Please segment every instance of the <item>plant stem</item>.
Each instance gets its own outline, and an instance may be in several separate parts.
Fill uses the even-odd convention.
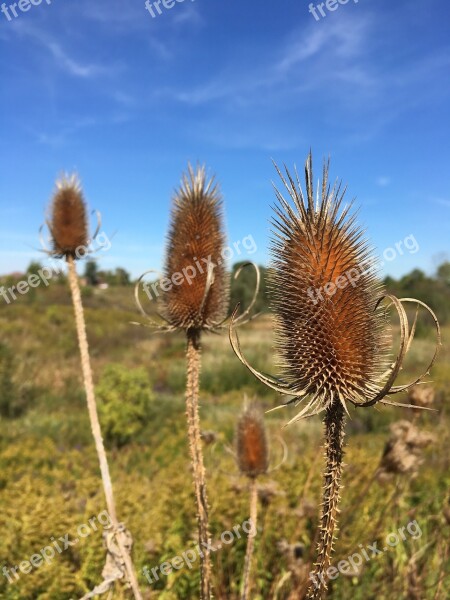
[[[248,536],[246,553],[244,567],[243,585],[242,586],[241,600],[246,600],[249,598],[250,586],[251,565],[257,528],[257,514],[258,504],[257,506],[258,499],[256,478],[251,478],[250,497],[250,519],[252,528]]]
[[[345,413],[341,402],[337,401],[327,409],[324,421],[325,427],[325,449],[326,463],[324,475],[324,482],[322,512],[319,532],[320,536],[318,547],[318,557],[316,562],[311,584],[307,598],[311,600],[319,600],[325,596],[327,588],[326,572],[330,564],[331,555],[333,550],[334,536],[339,508],[342,467],[345,418]]]
[[[95,397],[94,388],[85,323],[84,314],[74,258],[67,256],[68,274],[74,309],[84,384],[91,427],[99,462],[105,497],[108,511],[114,530],[118,530],[118,521],[107,457],[104,445],[99,421]],[[136,576],[130,556],[123,544],[120,533],[115,536],[127,571],[130,584],[136,600],[142,600]]]
[[[209,532],[208,515],[208,505],[200,426],[199,411],[199,382],[201,362],[200,334],[198,330],[187,330],[187,373],[186,396],[186,411],[188,426],[188,434],[197,509],[198,533],[199,531],[201,585],[200,594],[201,600],[209,600],[211,596],[211,568],[210,551],[211,537]]]

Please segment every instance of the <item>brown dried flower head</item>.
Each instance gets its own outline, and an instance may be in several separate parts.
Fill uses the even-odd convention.
[[[52,239],[52,252],[55,256],[64,257],[81,258],[85,253],[89,244],[88,224],[86,208],[80,183],[75,174],[69,177],[62,177],[56,184],[56,190],[53,197],[50,209],[51,213],[49,227]]]
[[[236,310],[230,324],[230,341],[237,356],[258,379],[273,390],[294,398],[286,404],[304,402],[303,409],[290,422],[315,415],[333,407],[347,409],[347,401],[358,407],[373,406],[379,402],[399,406],[411,406],[389,401],[386,396],[406,391],[425,377],[434,363],[441,343],[439,323],[433,311],[421,301],[409,298],[399,299],[385,292],[376,275],[376,261],[360,227],[356,223],[356,215],[351,213],[352,205],[342,206],[346,190],[337,182],[331,187],[328,181],[329,164],[324,164],[322,182],[314,191],[313,182],[312,158],[310,153],[305,166],[306,192],[304,196],[297,171],[294,179],[286,168],[286,176],[276,169],[290,197],[290,202],[275,188],[278,204],[275,208],[274,237],[272,243],[273,267],[270,271],[270,285],[276,324],[276,344],[284,377],[280,378],[258,372],[243,356],[237,334],[234,328]],[[435,352],[424,373],[409,384],[394,385],[414,336],[419,307],[425,308],[434,320],[437,337]],[[389,344],[392,340],[383,302],[386,297],[397,311],[400,322],[400,345],[394,361],[389,365]],[[403,303],[417,304],[416,316],[411,328]]]
[[[207,180],[204,166],[194,170],[189,164],[187,173],[183,174],[180,187],[174,196],[165,267],[165,276],[175,282],[163,295],[164,316],[172,326],[187,329],[197,329],[212,328],[225,319],[229,298],[229,279],[222,256],[225,240],[223,229],[222,198],[214,178]],[[181,274],[176,281],[177,274]]]
[[[238,465],[241,472],[249,477],[254,478],[267,472],[269,460],[268,455],[268,446],[266,432],[263,417],[259,409],[254,406],[248,406],[238,420],[236,439]]]
[[[382,293],[382,289],[374,274],[374,261],[353,216],[349,216],[349,206],[340,211],[345,192],[339,183],[330,190],[328,183],[328,164],[324,168],[320,199],[313,201],[313,178],[311,156],[306,165],[306,180],[308,201],[306,207],[297,175],[297,187],[288,172],[287,181],[282,177],[297,210],[293,210],[277,189],[276,191],[280,206],[276,208],[275,238],[272,244],[274,266],[271,284],[274,311],[277,319],[277,348],[281,357],[286,380],[291,382],[293,390],[301,390],[313,396],[321,407],[333,404],[333,400],[361,402],[371,395],[385,366],[383,332],[385,321],[383,310],[377,306],[377,299]]]

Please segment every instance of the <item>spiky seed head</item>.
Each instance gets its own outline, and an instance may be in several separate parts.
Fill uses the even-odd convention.
[[[198,166],[195,171],[189,164],[187,173],[183,174],[180,187],[176,191],[174,196],[168,240],[165,268],[165,277],[172,280],[173,284],[162,296],[164,315],[171,325],[185,329],[197,329],[212,328],[225,318],[229,299],[229,278],[222,255],[225,242],[223,227],[222,199],[218,186],[213,177],[207,181],[205,167]],[[212,279],[208,279],[208,265],[213,266]]]
[[[81,258],[85,253],[89,243],[87,212],[80,183],[76,175],[64,177],[57,181],[51,205],[49,226],[52,239],[53,251],[55,256],[64,257]]]
[[[324,408],[339,400],[344,404],[347,399],[363,403],[377,388],[377,380],[386,366],[385,318],[383,310],[377,306],[377,300],[383,292],[374,272],[374,260],[360,228],[355,224],[355,216],[349,214],[351,205],[341,209],[345,191],[337,182],[331,190],[328,181],[328,164],[324,164],[322,185],[314,194],[313,185],[312,158],[310,154],[305,167],[307,197],[305,201],[297,171],[295,181],[286,169],[286,178],[278,171],[294,205],[287,202],[281,193],[275,189],[279,203],[275,210],[275,237],[272,243],[273,265],[270,285],[278,331],[276,343],[285,376],[295,391],[305,392],[313,397],[311,408]]]
[[[249,477],[254,478],[267,472],[269,460],[268,455],[268,446],[266,432],[263,417],[259,409],[252,405],[245,409],[238,421],[236,439],[238,465],[241,472]]]

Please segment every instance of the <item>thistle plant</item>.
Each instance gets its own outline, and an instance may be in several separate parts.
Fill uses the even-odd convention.
[[[248,537],[244,568],[244,572],[241,590],[241,600],[248,600],[250,592],[250,584],[251,566],[257,529],[258,503],[257,476],[267,473],[269,465],[268,445],[264,421],[260,411],[254,406],[249,405],[244,411],[238,420],[236,439],[236,453],[239,470],[250,479],[250,519],[252,527]]]
[[[50,218],[47,222],[51,240],[51,248],[47,249],[44,243],[44,251],[51,256],[64,259],[68,266],[68,278],[72,296],[84,384],[91,427],[99,462],[107,508],[112,524],[112,531],[109,535],[111,547],[108,546],[108,561],[113,553],[111,549],[113,545],[119,548],[119,552],[115,551],[119,564],[113,564],[114,569],[109,569],[108,585],[102,587],[102,591],[108,591],[116,578],[126,577],[137,600],[142,599],[130,555],[130,534],[118,520],[111,479],[98,416],[84,315],[75,261],[85,256],[88,252],[91,242],[88,230],[88,219],[86,207],[80,183],[76,175],[61,178],[56,184],[56,189],[50,206]],[[96,237],[100,227],[100,219],[97,229],[92,238]]]
[[[214,177],[208,180],[204,166],[195,170],[189,165],[174,196],[163,277],[159,280],[161,288],[159,322],[146,312],[139,298],[140,286],[145,276],[156,271],[150,270],[144,273],[136,283],[135,298],[137,306],[151,328],[158,332],[184,331],[187,341],[186,357],[187,363],[186,398],[186,412],[190,453],[196,502],[199,543],[202,551],[200,568],[201,574],[200,596],[202,600],[211,598],[211,569],[210,552],[211,536],[209,531],[208,502],[199,413],[199,387],[201,363],[201,337],[203,332],[218,332],[224,327],[229,303],[229,277],[223,257],[226,239],[224,234],[222,197]],[[259,271],[254,263],[245,263],[256,268],[257,284],[251,304],[236,322],[241,324],[250,320],[249,314],[256,300],[259,286]],[[148,284],[144,284],[144,289],[148,290]],[[242,268],[234,276],[239,276]]]
[[[341,208],[346,191],[338,181],[331,187],[328,182],[329,163],[324,163],[322,183],[315,193],[313,183],[312,157],[310,153],[305,166],[306,200],[297,172],[292,176],[287,169],[285,176],[276,168],[293,205],[275,188],[278,203],[275,209],[271,289],[276,332],[276,345],[282,368],[282,378],[276,378],[260,373],[250,365],[243,355],[232,319],[230,325],[230,341],[237,356],[261,382],[280,393],[294,397],[283,406],[302,404],[302,409],[290,422],[324,413],[326,462],[317,559],[315,565],[313,584],[308,593],[308,598],[317,599],[324,597],[327,588],[326,574],[333,548],[339,507],[344,449],[345,420],[349,403],[359,408],[383,404],[410,407],[387,399],[390,395],[406,391],[425,377],[435,360],[440,344],[439,324],[433,311],[421,301],[408,298],[399,299],[385,292],[377,277],[372,251],[365,239],[350,205]],[[437,333],[437,343],[433,358],[423,374],[410,384],[394,385],[414,336],[419,307],[425,308],[433,318]],[[389,356],[390,339],[386,303],[396,309],[400,323],[400,344],[394,361],[390,365]],[[404,303],[416,303],[417,310],[411,327],[404,307]]]

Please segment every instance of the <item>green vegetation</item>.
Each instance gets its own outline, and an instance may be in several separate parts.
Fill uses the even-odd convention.
[[[450,321],[450,262],[443,262],[437,269],[435,275],[428,276],[418,268],[398,280],[388,277],[385,280],[385,284],[389,291],[398,297],[413,297],[421,300],[431,306],[438,316],[441,324],[448,324]]]
[[[129,370],[121,365],[109,365],[104,371],[96,390],[96,394],[99,404],[99,411],[102,428],[107,442],[118,447],[122,446],[129,442],[143,429],[144,425],[150,421],[150,412],[152,408],[153,395],[148,374],[143,368]]]
[[[80,597],[99,582],[105,558],[100,529],[58,555],[53,560],[10,584],[1,571],[1,567],[19,565],[59,536],[77,537],[76,528],[105,509],[96,458],[79,373],[79,359],[69,294],[65,287],[55,283],[37,289],[32,302],[25,296],[10,305],[0,303],[0,409],[0,598],[7,600],[65,600]],[[109,422],[110,460],[119,513],[133,533],[136,568],[155,567],[194,546],[196,522],[192,509],[192,489],[184,412],[184,341],[182,336],[149,335],[149,330],[129,324],[139,319],[133,301],[131,287],[114,286],[105,290],[94,289],[85,300],[88,334],[104,426]],[[386,536],[416,519],[423,535],[417,539],[408,539],[365,564],[358,576],[340,576],[332,583],[330,597],[334,600],[378,598],[386,600],[433,600],[441,577],[440,599],[450,596],[448,565],[450,530],[448,512],[450,481],[449,445],[450,351],[445,345],[431,376],[437,391],[436,412],[413,415],[411,411],[389,408],[353,411],[348,431],[340,534],[334,564],[376,541],[381,549]],[[313,419],[282,429],[294,409],[287,408],[266,415],[272,467],[282,460],[281,435],[289,450],[285,464],[260,479],[260,530],[255,547],[253,600],[297,598],[295,587],[308,568],[307,560],[314,547],[321,492],[321,420]],[[203,428],[216,433],[216,441],[204,448],[208,478],[213,540],[248,518],[248,485],[229,452],[244,395],[257,397],[264,410],[278,406],[282,399],[258,383],[234,357],[226,334],[205,336],[200,404]],[[436,442],[424,453],[424,462],[417,476],[368,485],[379,463],[392,422],[407,418],[436,435]],[[216,600],[237,600],[246,545],[244,536],[212,554]],[[244,353],[263,372],[277,372],[273,363],[270,315],[263,315],[239,332]],[[140,582],[146,598],[198,600],[198,563],[192,570],[182,569],[149,585],[140,571]],[[433,350],[432,328],[425,328],[411,351],[401,381],[409,381]],[[436,287],[409,288],[407,295],[425,299],[442,316],[431,298],[424,295],[446,283],[431,277]],[[116,591],[114,598],[127,598],[126,591]],[[444,343],[450,333],[448,323],[444,330]],[[450,295],[443,291],[448,307]]]

